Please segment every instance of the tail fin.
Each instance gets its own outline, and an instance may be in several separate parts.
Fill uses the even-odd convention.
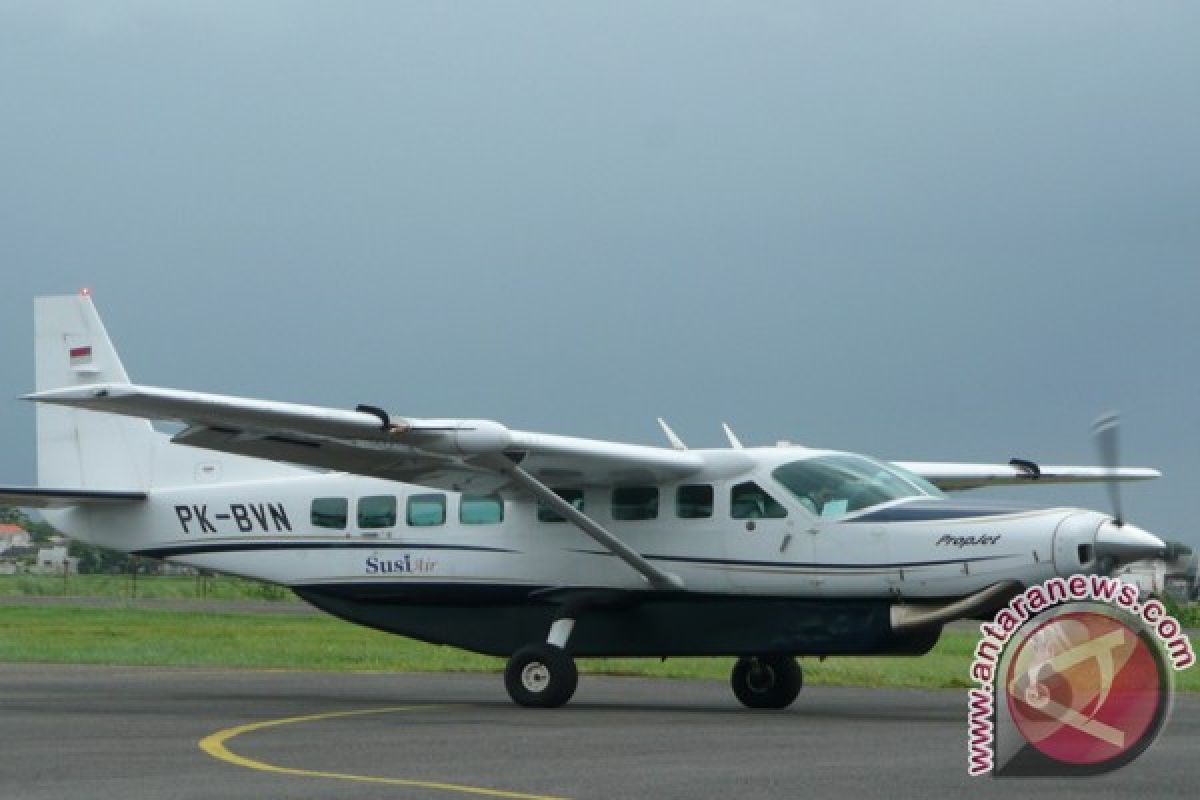
[[[144,489],[149,486],[152,457],[157,435],[148,421],[44,404],[38,404],[36,412],[38,473],[40,487],[75,487],[83,489]],[[35,329],[36,391],[98,383],[129,383],[129,379],[88,293],[35,298]]]

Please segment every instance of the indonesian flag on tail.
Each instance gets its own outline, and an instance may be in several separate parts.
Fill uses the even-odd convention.
[[[72,367],[80,367],[92,365],[92,349],[90,345],[84,345],[69,348],[70,363]]]

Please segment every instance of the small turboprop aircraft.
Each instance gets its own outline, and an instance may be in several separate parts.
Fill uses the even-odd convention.
[[[730,448],[690,449],[662,422],[670,447],[653,447],[514,430],[492,420],[403,418],[369,405],[343,410],[131,384],[87,292],[35,300],[37,435],[38,486],[0,488],[0,502],[35,508],[67,535],[118,550],[284,585],[318,608],[349,621],[422,640],[508,658],[504,684],[515,703],[549,708],[567,703],[577,686],[576,656],[736,656],[732,689],[746,707],[779,709],[793,702],[803,683],[796,656],[922,654],[935,645],[944,622],[989,614],[1026,586],[1060,575],[1102,571],[1166,552],[1163,540],[1121,520],[1115,482],[1158,477],[1154,469],[1116,467],[1116,427],[1111,419],[1099,427],[1102,467],[1041,466],[1018,458],[1003,464],[886,462],[848,453],[793,446],[744,447],[726,427]],[[984,486],[1105,481],[1113,489],[1114,515],[1073,508],[1028,508],[951,499],[944,493]],[[183,424],[173,435],[155,429],[151,420]]]

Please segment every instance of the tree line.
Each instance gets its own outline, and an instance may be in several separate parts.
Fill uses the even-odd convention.
[[[107,574],[128,573],[135,567],[135,559],[128,554],[106,548],[68,539],[68,555],[79,559],[78,564],[78,572],[82,574],[102,573]],[[60,532],[50,524],[39,518],[30,515],[18,507],[0,505],[0,523],[17,524],[29,533],[33,544],[37,546],[46,546],[56,537],[61,536]]]

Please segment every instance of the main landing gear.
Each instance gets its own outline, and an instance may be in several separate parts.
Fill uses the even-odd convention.
[[[574,625],[574,618],[560,618],[553,623],[546,642],[529,645],[517,651],[510,659],[505,670],[505,686],[512,700],[519,705],[528,707],[551,708],[559,707],[568,702],[575,692],[578,681],[578,673],[574,660],[565,649]]]
[[[578,673],[574,660],[564,649],[548,643],[540,643],[524,647],[511,657],[505,671],[505,686],[512,700],[520,705],[528,707],[553,708],[561,706],[569,701],[577,687]]]

